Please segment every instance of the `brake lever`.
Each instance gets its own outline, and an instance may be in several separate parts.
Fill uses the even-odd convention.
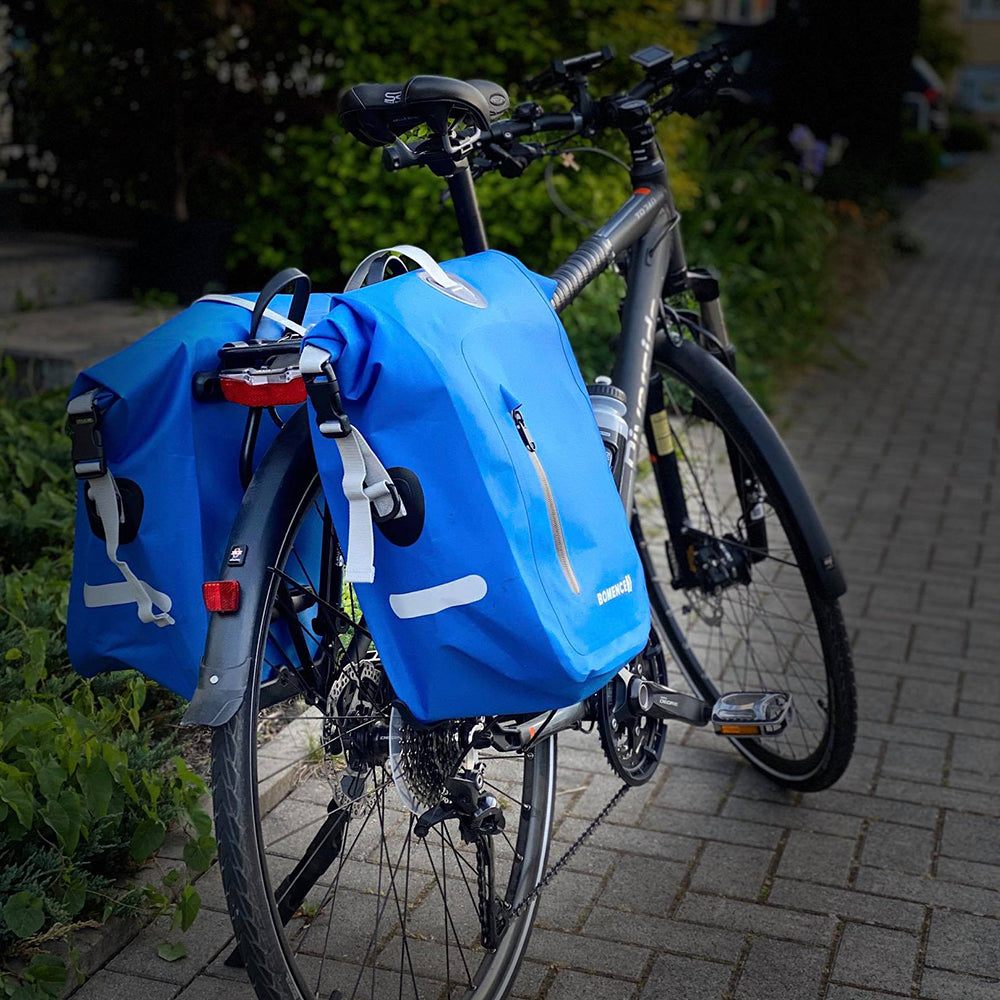
[[[494,161],[502,176],[509,178],[517,178],[523,174],[529,164],[540,156],[540,147],[536,144],[513,143],[509,150],[494,142],[485,144],[484,149]]]

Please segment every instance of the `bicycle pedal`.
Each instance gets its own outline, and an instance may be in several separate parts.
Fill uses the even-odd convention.
[[[752,691],[727,693],[720,697],[713,707],[711,719],[716,734],[730,737],[774,737],[784,731],[791,717],[792,701],[791,695],[781,692]]]

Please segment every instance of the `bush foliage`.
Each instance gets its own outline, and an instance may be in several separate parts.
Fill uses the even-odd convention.
[[[70,470],[68,439],[63,431],[64,395],[60,393],[0,404],[0,616],[0,901],[0,991],[23,987],[19,999],[58,994],[66,977],[63,962],[45,954],[45,946],[82,925],[140,907],[173,912],[175,925],[187,928],[198,913],[198,896],[192,886],[173,876],[174,905],[161,889],[142,885],[123,891],[120,879],[137,868],[159,847],[170,824],[180,822],[189,832],[184,856],[191,873],[207,869],[214,851],[210,819],[199,803],[206,786],[173,752],[170,724],[178,712],[175,698],[137,675],[117,674],[86,681],[76,678],[66,663],[64,624],[69,577],[75,486]]]

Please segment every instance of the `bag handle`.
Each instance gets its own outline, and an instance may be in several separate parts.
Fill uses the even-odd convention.
[[[484,309],[487,304],[482,295],[471,286],[446,272],[429,253],[415,245],[401,244],[373,252],[362,260],[349,278],[344,291],[349,292],[381,280],[385,277],[385,264],[393,255],[407,258],[417,264],[425,272],[422,276],[428,284],[447,295],[461,302]]]
[[[249,330],[249,338],[254,340],[262,318],[269,312],[268,307],[272,299],[289,284],[293,286],[292,300],[287,317],[291,324],[301,326],[306,310],[311,289],[311,280],[305,273],[294,267],[288,267],[272,277],[259,294],[253,308]]]

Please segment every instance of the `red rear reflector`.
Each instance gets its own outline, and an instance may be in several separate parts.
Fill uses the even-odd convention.
[[[297,369],[259,370],[220,372],[220,385],[224,398],[231,402],[250,407],[267,407],[303,403],[307,397],[306,384]]]
[[[650,189],[647,187],[639,187],[633,190],[633,194],[640,195],[647,195],[651,193]]]
[[[206,609],[210,612],[217,612],[221,613],[234,612],[238,610],[240,601],[240,583],[234,579],[224,581],[213,581],[203,583],[203,598]]]

